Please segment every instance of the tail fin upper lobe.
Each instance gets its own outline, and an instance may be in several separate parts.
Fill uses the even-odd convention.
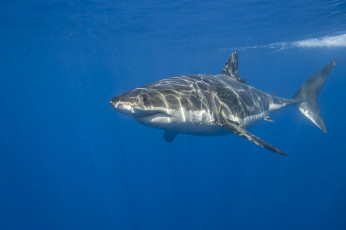
[[[337,60],[334,60],[323,68],[323,69],[314,75],[304,83],[294,97],[298,101],[297,105],[296,105],[300,112],[309,119],[318,127],[323,131],[327,133],[327,129],[323,119],[320,116],[320,110],[317,103],[317,99],[321,88],[332,69],[334,68]]]

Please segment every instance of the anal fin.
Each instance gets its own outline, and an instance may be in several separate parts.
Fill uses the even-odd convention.
[[[269,116],[265,116],[264,119],[266,121],[270,122],[274,122],[274,120],[272,120]]]
[[[254,135],[248,131],[244,128],[233,122],[229,121],[228,121],[221,125],[221,126],[226,129],[248,140],[262,147],[267,149],[284,156],[287,156],[288,154],[282,151],[266,142]]]

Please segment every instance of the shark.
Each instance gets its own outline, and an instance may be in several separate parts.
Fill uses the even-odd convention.
[[[260,121],[272,121],[269,115],[289,106],[294,106],[307,118],[322,131],[327,132],[327,128],[323,119],[320,115],[320,111],[317,101],[320,90],[332,69],[336,66],[336,59],[331,62],[307,80],[292,98],[285,98],[264,92],[247,84],[245,80],[239,77],[238,70],[238,54],[236,50],[230,56],[220,74],[211,75],[203,74],[184,75],[165,79],[131,90],[115,97],[110,100],[111,105],[119,112],[128,115],[133,116],[136,121],[147,126],[164,130],[163,137],[167,142],[171,142],[179,134],[186,134],[202,136],[216,136],[234,133],[262,147],[282,155],[287,156],[285,152],[263,140],[250,132],[248,128]]]

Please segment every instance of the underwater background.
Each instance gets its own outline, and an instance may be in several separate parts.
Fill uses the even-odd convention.
[[[96,1],[33,1],[3,0],[0,6],[0,229],[215,229],[346,229],[346,1],[297,1],[252,0],[216,1]],[[270,152],[236,135],[213,137],[178,135],[172,143],[164,142],[161,130],[144,127],[132,118],[116,112],[109,102],[111,98],[132,89],[164,78],[194,73],[219,74],[230,54],[237,49],[239,56],[239,76],[247,80],[247,84],[282,97],[292,97],[306,80],[334,59],[339,59],[322,89],[319,99],[321,114],[327,125],[328,133],[323,133],[293,107],[271,115],[274,123],[263,121],[250,128],[251,132],[289,154],[287,158]]]

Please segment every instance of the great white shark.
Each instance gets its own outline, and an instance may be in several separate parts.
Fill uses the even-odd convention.
[[[164,139],[170,143],[178,133],[205,136],[213,136],[234,133],[260,146],[282,155],[288,155],[282,151],[249,132],[247,128],[262,120],[272,121],[268,115],[289,106],[294,106],[321,130],[327,133],[327,128],[321,116],[317,101],[320,90],[331,70],[335,67],[336,59],[330,63],[304,83],[293,98],[282,98],[262,91],[246,84],[245,80],[240,78],[238,74],[238,55],[236,51],[231,54],[221,74],[211,75],[204,74],[186,75],[164,79],[130,91],[113,98],[110,102],[118,112],[135,117],[136,121],[148,126],[164,130]]]

